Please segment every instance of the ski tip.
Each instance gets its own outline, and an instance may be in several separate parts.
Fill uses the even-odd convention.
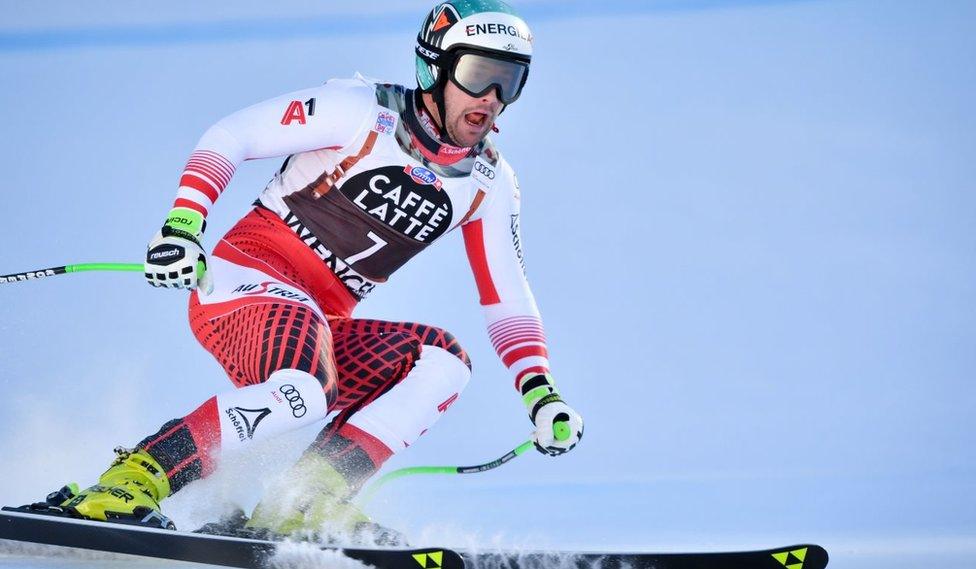
[[[825,548],[821,546],[813,544],[801,544],[770,551],[770,555],[778,564],[770,564],[771,569],[822,569],[826,567],[829,561],[829,556]]]

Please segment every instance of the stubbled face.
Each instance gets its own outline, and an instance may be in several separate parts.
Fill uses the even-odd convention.
[[[446,109],[446,129],[451,139],[463,147],[473,146],[479,143],[488,133],[504,106],[497,98],[495,88],[491,90],[482,97],[472,97],[463,92],[451,81],[447,81],[444,92],[444,97]]]

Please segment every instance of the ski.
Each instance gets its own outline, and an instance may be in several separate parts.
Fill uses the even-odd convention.
[[[252,569],[267,569],[272,566],[275,555],[293,544],[253,539],[220,536],[151,528],[128,524],[111,523],[20,511],[14,508],[4,507],[0,513],[0,539],[93,550],[114,553]],[[448,549],[438,548],[404,549],[316,547],[321,551],[330,551],[381,569],[464,569],[465,563],[458,553]]]
[[[314,546],[318,550],[335,553],[383,569],[546,569],[554,567],[592,569],[824,569],[828,561],[828,553],[821,546],[805,544],[765,550],[711,553],[665,553],[483,552],[457,551],[445,548],[388,549],[382,548],[346,548]],[[264,540],[185,532],[132,525],[87,520],[26,511],[22,509],[4,507],[0,513],[0,539],[150,557],[251,569],[267,569],[273,566],[274,557],[292,544]]]
[[[553,553],[526,553],[518,554],[499,552],[476,554],[459,550],[466,563],[466,567],[480,569],[548,569],[552,568],[605,569],[824,569],[828,562],[828,555],[825,549],[817,545],[805,544],[766,550],[710,553],[575,553],[571,552]]]

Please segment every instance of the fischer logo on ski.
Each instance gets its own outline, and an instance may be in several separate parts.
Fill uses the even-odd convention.
[[[434,551],[427,553],[419,553],[412,556],[415,561],[424,569],[441,569],[443,560],[443,551]]]
[[[771,556],[778,561],[787,569],[802,569],[804,560],[807,552],[807,548],[802,548],[773,554]]]

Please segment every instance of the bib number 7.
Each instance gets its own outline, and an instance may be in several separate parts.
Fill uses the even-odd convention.
[[[387,245],[387,242],[370,230],[367,234],[367,236],[373,243],[370,247],[345,259],[345,260],[348,265],[352,265],[359,261],[367,258],[374,254]]]

